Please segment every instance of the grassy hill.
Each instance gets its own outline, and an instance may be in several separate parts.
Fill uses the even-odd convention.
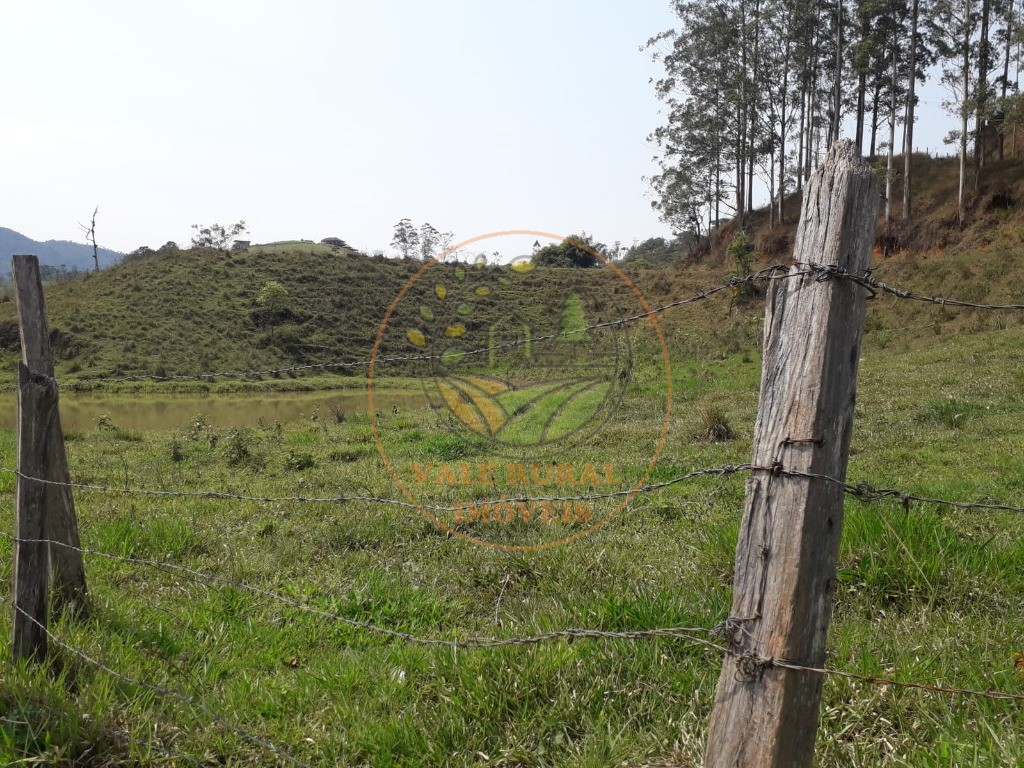
[[[47,287],[47,306],[59,371],[64,381],[114,376],[193,374],[214,371],[263,370],[314,363],[368,360],[385,310],[424,263],[335,252],[325,246],[271,248],[266,246],[241,253],[199,249],[146,256],[106,271]],[[464,325],[468,334],[476,334],[512,312],[539,334],[557,332],[560,314],[546,312],[594,281],[608,285],[611,296],[627,289],[610,271],[538,270],[509,279],[510,269],[439,264],[414,285],[391,319],[396,328],[418,328],[445,320],[437,305],[450,306],[448,322]],[[8,297],[0,305],[0,339],[12,371],[18,348],[13,302]],[[271,312],[259,306],[260,291],[272,280],[287,290],[286,306]],[[614,310],[594,306],[589,316],[598,321],[616,316]],[[437,285],[448,285],[446,302],[437,301]],[[426,320],[423,307],[434,306],[439,317]],[[410,350],[399,345],[391,353],[407,354]]]
[[[61,381],[117,376],[192,374],[212,371],[253,370],[368,359],[385,310],[423,263],[370,257],[297,240],[228,253],[198,249],[155,254],[46,288],[48,309]],[[927,292],[975,301],[1024,302],[1024,249],[1019,236],[1024,218],[1015,201],[1024,200],[1021,160],[1010,160],[988,167],[981,190],[969,202],[966,227],[956,222],[956,161],[920,156],[914,224],[880,225],[873,267],[877,277]],[[567,297],[595,283],[608,286],[609,306],[588,306],[587,318],[606,320],[636,308],[622,298],[627,289],[609,270],[537,269],[508,281],[509,270],[442,265],[432,269],[399,306],[391,323],[414,329],[424,324],[418,312],[438,283],[452,288],[451,306],[464,309],[454,291],[486,286],[487,296],[472,296],[471,313],[457,317],[470,334],[515,314],[537,332],[557,330],[558,309]],[[761,301],[746,299],[730,303],[727,297],[669,313],[662,317],[671,348],[692,355],[756,352],[760,346]],[[658,269],[623,265],[653,305],[665,303],[725,281],[737,269],[725,252],[738,227],[733,221],[713,233],[712,239],[685,262]],[[889,344],[895,339],[975,330],[1018,321],[1014,317],[943,311],[882,298],[868,317],[868,343]],[[788,200],[788,221],[770,228],[764,210],[752,214],[746,228],[757,248],[754,268],[786,260],[791,252],[799,195]],[[0,347],[11,372],[18,352],[13,303],[0,298]],[[280,283],[288,293],[287,308],[269,314],[257,302],[261,290],[270,280]],[[275,386],[304,386],[281,380]]]

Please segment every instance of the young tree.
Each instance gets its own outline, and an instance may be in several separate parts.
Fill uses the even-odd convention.
[[[968,132],[972,95],[972,57],[976,51],[975,35],[978,25],[978,14],[975,0],[938,0],[936,8],[935,29],[944,59],[941,82],[949,89],[951,96],[945,103],[947,109],[960,117],[960,131],[951,133],[959,142],[958,222],[963,225],[966,217],[965,195]]]
[[[292,304],[291,296],[285,287],[277,281],[272,280],[266,282],[257,294],[256,303],[262,313],[264,321],[271,330],[271,337],[274,337],[274,325],[280,318],[291,310]]]

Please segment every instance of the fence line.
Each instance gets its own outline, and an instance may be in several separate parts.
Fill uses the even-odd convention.
[[[532,636],[507,638],[481,637],[462,639],[425,638],[409,633],[341,615],[314,607],[278,592],[172,563],[122,556],[69,545],[62,542],[51,540],[23,540],[6,531],[0,531],[1,536],[13,542],[44,544],[71,549],[84,555],[135,565],[141,565],[183,574],[200,581],[230,587],[279,602],[302,612],[341,623],[351,627],[417,645],[453,648],[490,648],[535,645],[559,639],[609,639],[632,640],[657,637],[671,637],[708,644],[694,636],[704,634],[721,635],[725,624],[715,627],[674,627],[629,631],[612,631],[578,628],[557,630]]]
[[[536,502],[549,503],[580,501],[593,501],[649,493],[671,487],[698,477],[723,477],[743,472],[766,472],[788,476],[823,480],[841,486],[846,494],[866,504],[889,499],[906,504],[913,502],[936,506],[947,506],[959,509],[997,511],[1024,513],[1024,507],[994,502],[973,502],[920,495],[893,488],[878,487],[867,482],[854,483],[824,474],[789,469],[780,463],[762,466],[747,463],[697,469],[664,481],[642,485],[638,488],[601,493],[563,496],[511,496],[493,499],[475,499],[467,503],[478,505],[495,505]],[[460,506],[419,504],[400,499],[366,495],[342,495],[319,497],[293,496],[255,496],[225,491],[203,490],[163,490],[61,482],[27,475],[9,467],[0,466],[0,473],[12,475],[31,482],[64,487],[90,492],[140,496],[179,498],[202,498],[261,503],[314,503],[339,504],[352,502],[371,503],[441,512],[457,512]]]
[[[219,576],[173,564],[127,557],[78,548],[82,554],[133,564],[162,568],[185,574],[202,581],[221,584],[279,601],[302,612],[343,623],[354,628],[389,637],[411,644],[457,650],[534,646],[554,641],[583,639],[636,641],[663,638],[679,640],[737,658],[746,674],[754,675],[765,669],[776,667],[853,680],[877,686],[891,686],[949,695],[958,695],[995,700],[1024,702],[1024,695],[993,689],[977,689],[940,685],[858,673],[826,667],[807,666],[785,659],[762,656],[738,650],[733,640],[743,632],[744,618],[729,617],[712,626],[668,627],[639,630],[613,631],[582,628],[570,628],[529,636],[504,638],[472,637],[459,640],[423,637],[369,622],[353,619],[312,607],[281,594]],[[71,647],[47,631],[49,638],[84,660],[125,681],[141,685],[201,708],[202,704],[156,685],[132,680]],[[260,741],[242,729],[238,729],[204,709],[218,722],[254,743],[276,751],[274,746]],[[723,637],[729,642],[728,646],[700,636]],[[66,547],[70,545],[54,541],[35,542]],[[13,541],[20,541],[9,533],[0,531],[0,535]]]
[[[202,490],[193,491],[171,490],[159,490],[86,484],[66,483],[25,475],[17,470],[0,466],[0,473],[10,474],[31,482],[61,486],[87,491],[117,494],[182,498],[205,498],[264,503],[344,503],[353,502],[376,503],[413,509],[420,509],[443,512],[456,512],[461,508],[454,506],[419,504],[400,499],[363,495],[341,495],[325,497],[286,496],[277,497],[255,496],[224,491]],[[751,464],[738,464],[695,470],[668,480],[646,484],[635,489],[569,496],[514,496],[497,499],[483,499],[466,502],[479,505],[496,505],[529,502],[554,502],[587,501],[615,498],[664,489],[697,477],[708,476],[724,476],[752,469]]]
[[[946,306],[992,311],[1023,311],[1024,304],[987,304],[946,297],[933,296],[890,285],[873,276],[873,269],[856,275],[833,265],[824,265],[813,262],[775,263],[749,275],[732,278],[722,284],[706,289],[686,298],[660,305],[647,311],[585,326],[580,331],[585,332],[618,327],[649,318],[711,297],[722,292],[736,290],[745,285],[810,276],[820,280],[835,279],[849,281],[862,286],[870,292],[869,298],[875,298],[879,292],[901,299]],[[87,388],[97,384],[109,384],[148,381],[200,381],[216,378],[254,378],[317,370],[329,371],[362,368],[368,368],[372,365],[417,362],[433,362],[443,360],[444,354],[421,354],[374,358],[354,361],[313,363],[256,370],[238,370],[203,372],[192,374],[141,374],[116,377],[101,377],[75,380],[64,383],[64,387],[70,390]],[[477,356],[557,339],[561,332],[515,341],[464,351],[463,356]]]

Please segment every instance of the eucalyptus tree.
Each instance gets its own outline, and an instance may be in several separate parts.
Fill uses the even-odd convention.
[[[657,96],[667,107],[667,121],[649,136],[660,148],[660,172],[649,179],[657,196],[653,205],[663,220],[679,232],[693,229],[706,213],[711,227],[721,218],[723,207],[742,218],[746,199],[744,184],[747,152],[746,99],[751,92],[741,61],[736,56],[737,49],[744,47],[742,15],[735,0],[708,3],[691,0],[679,0],[673,5],[682,29],[668,31],[649,40],[646,47],[665,68],[665,76],[654,83]],[[735,200],[731,207],[726,200],[732,191]]]
[[[391,243],[392,247],[396,249],[403,258],[410,258],[418,253],[420,238],[419,232],[408,218],[404,218],[395,225],[394,230],[393,239]]]
[[[960,117],[960,130],[951,132],[950,137],[959,141],[958,219],[962,226],[965,220],[965,194],[969,117],[971,113],[974,71],[971,64],[977,54],[978,47],[976,37],[979,26],[980,16],[977,0],[937,0],[933,27],[943,60],[941,81],[948,89],[951,97],[944,102],[947,109]],[[981,148],[976,144],[975,153]]]

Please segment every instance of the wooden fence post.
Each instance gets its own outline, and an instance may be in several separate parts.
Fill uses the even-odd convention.
[[[705,768],[801,768],[812,764],[823,682],[819,673],[774,666],[764,660],[774,659],[813,668],[823,666],[843,517],[843,488],[833,482],[760,469],[773,467],[845,479],[852,428],[857,371],[866,300],[865,289],[849,280],[831,279],[820,272],[773,282],[768,292],[759,408],[754,437],[753,458],[736,556],[729,656],[725,657],[710,721]],[[805,188],[791,271],[801,272],[801,264],[816,263],[859,274],[868,268],[875,235],[879,198],[877,177],[849,140],[836,142]]]
[[[46,428],[47,444],[44,464],[18,467],[26,475],[52,481],[57,484],[34,483],[45,491],[42,538],[60,542],[72,547],[50,546],[48,556],[56,607],[82,609],[86,592],[86,579],[76,516],[64,441],[57,401],[58,397],[38,261],[35,256],[14,256],[12,260],[12,277],[14,281],[22,349],[22,360],[30,380],[43,379],[53,382],[54,412],[51,419],[37,424],[37,428]],[[19,415],[19,436],[22,427]]]
[[[29,659],[41,662],[46,655],[47,645],[49,564],[47,546],[38,540],[45,539],[46,485],[27,480],[19,474],[16,478],[15,493],[16,516],[14,554],[14,607],[12,642],[13,660]],[[56,385],[52,378],[31,373],[22,362],[19,366],[19,384],[17,438],[17,467],[20,473],[31,474],[47,467],[50,444],[49,435],[57,405]]]

